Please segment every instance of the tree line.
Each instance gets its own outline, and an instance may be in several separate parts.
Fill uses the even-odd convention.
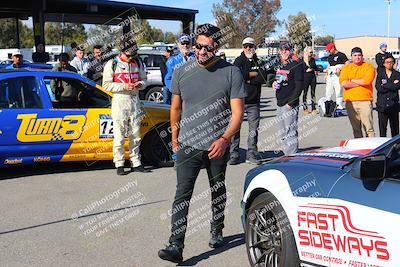
[[[221,29],[227,28],[234,33],[231,36],[225,43],[225,47],[234,48],[241,48],[241,42],[245,37],[250,36],[254,38],[258,43],[262,45],[266,37],[272,37],[277,40],[282,39],[290,40],[294,44],[297,51],[301,51],[306,46],[311,46],[314,38],[314,45],[325,45],[335,40],[331,35],[323,36],[313,35],[310,20],[305,13],[301,12],[295,15],[290,15],[286,20],[278,20],[277,15],[281,8],[281,4],[280,0],[224,0],[219,4],[214,4],[212,10],[216,23]],[[62,23],[53,23],[49,22],[45,24],[45,36],[46,44],[61,44],[68,45],[75,41],[78,44],[85,43],[87,39],[100,35],[103,32],[107,32],[110,26],[106,25],[101,25],[91,26],[87,31],[82,24]],[[176,42],[177,35],[171,32],[164,32],[160,29],[151,26],[146,20],[141,20],[141,26],[145,33],[142,38],[138,40],[138,44],[158,42],[171,43]],[[16,23],[15,19],[0,19],[1,26],[0,31],[0,48],[17,47],[16,27]],[[34,45],[32,29],[18,20],[20,36],[20,46],[30,48]],[[115,36],[108,36],[104,38],[103,46],[115,40]],[[277,27],[281,27],[285,30],[277,33]],[[122,34],[122,29],[118,29],[114,34]]]

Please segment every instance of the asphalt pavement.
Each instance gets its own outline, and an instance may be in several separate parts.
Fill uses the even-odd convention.
[[[170,210],[176,188],[176,175],[173,168],[153,169],[151,173],[142,174],[134,173],[119,177],[110,162],[98,162],[93,164],[75,163],[48,165],[37,167],[28,167],[1,171],[0,186],[0,266],[176,266],[158,259],[157,251],[166,245],[169,238]],[[210,208],[210,196],[206,171],[202,170],[197,181],[188,221],[189,225],[185,245],[183,266],[248,266],[243,230],[240,219],[241,212],[240,205],[245,174],[254,166],[244,162],[248,130],[246,120],[242,126],[241,137],[241,154],[243,162],[235,166],[228,166],[226,179],[228,199],[224,233],[226,243],[224,247],[213,250],[208,247]],[[347,117],[331,118],[322,118],[317,115],[304,116],[300,111],[299,131],[300,135],[300,149],[306,149],[339,145],[340,140],[352,138],[351,127]],[[278,156],[277,129],[274,119],[276,114],[276,102],[273,90],[265,87],[262,92],[260,136],[259,137],[259,149],[265,161]],[[325,84],[317,84],[317,100],[325,94]],[[375,128],[377,132],[377,116],[375,112]]]

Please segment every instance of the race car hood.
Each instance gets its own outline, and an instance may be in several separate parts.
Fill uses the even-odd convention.
[[[294,154],[290,156],[282,157],[277,160],[282,161],[286,161],[303,163],[314,164],[336,167],[341,167],[351,161],[353,161],[357,158],[365,156],[369,154],[369,153],[389,140],[391,138],[361,138],[357,139],[345,140],[341,142],[340,146],[327,148],[316,149],[298,153]]]

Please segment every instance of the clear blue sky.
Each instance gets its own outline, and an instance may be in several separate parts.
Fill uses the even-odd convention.
[[[386,36],[387,32],[387,4],[382,0],[338,0],[334,1],[320,0],[281,0],[282,9],[278,13],[278,19],[286,19],[288,15],[296,14],[300,11],[302,11],[312,18],[311,23],[319,35],[324,35],[328,34],[333,35],[337,38],[364,35],[379,35]],[[122,1],[155,5],[184,8],[195,9],[199,10],[196,19],[198,23],[214,22],[214,18],[211,11],[213,4],[222,2],[222,0],[187,0],[181,1],[159,0],[124,0]],[[391,7],[391,36],[400,36],[400,0],[393,0]],[[162,29],[176,32],[180,30],[180,22],[158,21],[151,21],[152,25]],[[279,33],[282,30],[278,29]]]

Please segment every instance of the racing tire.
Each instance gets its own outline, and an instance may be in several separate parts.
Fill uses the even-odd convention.
[[[145,96],[145,100],[154,102],[163,103],[163,95],[162,88],[160,87],[153,87],[149,89]]]
[[[168,130],[169,123],[165,123],[160,126],[155,127],[146,135],[141,143],[141,154],[143,158],[145,163],[157,167],[172,167],[174,163],[173,164],[172,155],[173,153],[170,145],[172,137]]]
[[[247,215],[245,229],[246,248],[250,266],[255,267],[265,266],[272,267],[291,267],[300,266],[300,260],[298,254],[297,248],[290,223],[284,210],[277,199],[270,192],[265,192],[256,197],[252,202],[248,210]]]

